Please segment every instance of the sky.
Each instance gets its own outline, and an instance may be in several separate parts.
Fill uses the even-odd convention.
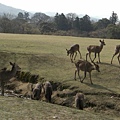
[[[49,12],[60,13],[58,14],[65,13],[63,14],[72,13],[76,13],[78,15],[82,14],[85,15],[87,14],[88,15],[91,17],[106,18],[108,18],[109,19],[112,14],[113,10],[116,14],[117,13],[119,19],[120,13],[120,9],[119,0],[0,0],[0,4],[1,3],[5,5],[24,10],[28,12],[40,12],[44,13]]]

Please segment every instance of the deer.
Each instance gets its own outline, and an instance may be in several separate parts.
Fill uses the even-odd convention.
[[[53,89],[52,91],[52,86],[50,82],[49,81],[45,81],[47,82],[43,83],[43,88],[45,96],[47,102],[51,103],[51,99],[52,93]]]
[[[35,83],[35,86],[32,91],[31,99],[36,100],[40,100],[40,98],[42,90],[43,85],[41,83],[37,83],[36,85]]]
[[[84,94],[82,93],[77,93],[75,97],[75,106],[78,110],[79,109],[83,110],[84,106]]]
[[[93,84],[91,77],[91,72],[94,70],[98,71],[99,72],[100,72],[99,67],[99,65],[93,62],[92,63],[88,61],[87,62],[87,57],[89,53],[87,53],[86,56],[86,60],[82,60],[82,59],[77,61],[76,63],[75,61],[75,65],[77,69],[75,70],[75,74],[74,78],[76,81],[76,74],[78,71],[78,76],[80,80],[81,83],[83,83],[83,82],[86,77],[87,71],[89,74],[91,84]],[[81,81],[80,73],[79,75],[80,70],[83,71],[84,71],[84,76],[82,80]]]
[[[94,62],[95,59],[97,54],[98,54],[98,59],[100,64],[101,60],[100,62],[100,53],[102,50],[104,45],[106,45],[104,41],[104,38],[103,40],[99,40],[100,42],[100,46],[96,45],[90,45],[87,47],[88,53],[89,51],[89,56],[90,60]],[[91,59],[91,55],[92,51],[95,55],[95,56],[93,60]]]
[[[67,54],[68,57],[70,54],[70,59],[72,63],[73,61],[73,55],[74,57],[74,61],[77,55],[77,50],[80,56],[81,59],[82,57],[81,53],[79,49],[79,47],[80,49],[79,44],[76,44],[72,46],[69,50],[67,49],[66,48]],[[75,57],[74,55],[75,52]]]
[[[118,56],[117,56],[119,64],[120,64],[120,45],[116,45],[115,52],[112,57],[111,61],[111,65],[114,57],[115,56],[118,54]]]
[[[22,69],[15,63],[10,62],[11,67],[12,66],[11,70],[7,70],[7,68],[5,68],[1,69],[0,74],[1,90],[1,95],[4,96],[4,87],[5,83],[7,83],[11,78],[15,77],[15,76],[18,70],[19,71]]]

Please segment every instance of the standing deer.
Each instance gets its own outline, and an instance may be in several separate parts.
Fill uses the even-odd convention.
[[[51,102],[52,90],[52,86],[50,82],[48,81],[47,81],[43,84],[44,94],[45,92],[45,97],[48,102]]]
[[[114,56],[118,54],[118,56],[117,56],[119,64],[120,64],[120,45],[116,45],[115,53],[113,55],[111,61],[111,65],[114,57]]]
[[[77,93],[75,97],[75,106],[78,110],[79,109],[83,110],[84,106],[84,94],[82,93]]]
[[[42,86],[43,88],[42,84],[38,83],[37,83],[33,89],[32,93],[31,98],[35,100],[39,100],[40,98],[40,97],[42,90]]]
[[[91,77],[91,72],[94,70],[98,71],[99,72],[100,72],[99,67],[99,65],[93,62],[91,63],[87,61],[87,55],[90,53],[87,53],[86,56],[86,60],[77,60],[79,61],[75,62],[75,65],[77,69],[76,71],[75,69],[75,75],[74,79],[76,80],[76,74],[78,71],[78,76],[80,80],[81,84],[86,77],[86,74],[88,71],[90,79],[92,85],[93,83]],[[83,77],[82,81],[79,73],[81,71],[79,70],[84,71],[84,79]]]
[[[102,50],[104,45],[106,45],[104,41],[105,40],[99,40],[100,42],[100,46],[95,45],[91,45],[87,47],[88,53],[89,51],[89,56],[90,60],[94,62],[95,58],[96,58],[96,54],[98,54],[99,64],[100,62],[100,53]],[[95,53],[95,56],[93,60],[91,58],[91,54],[92,52]]]
[[[6,82],[8,82],[11,78],[15,76],[17,71],[20,71],[21,68],[15,63],[10,62],[10,64],[12,67],[12,69],[10,70],[6,70],[6,68],[5,68],[0,71],[0,75],[1,89],[1,95],[4,96],[4,86]]]
[[[82,57],[81,53],[79,49],[79,47],[80,49],[79,44],[77,44],[73,45],[68,51],[66,48],[67,54],[67,56],[70,55],[71,62],[73,62],[73,57],[75,52],[75,54],[74,61],[77,55],[77,50],[79,52],[80,56],[81,59]]]

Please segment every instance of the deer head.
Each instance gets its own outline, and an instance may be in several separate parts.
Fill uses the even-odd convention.
[[[99,65],[93,62],[91,63],[93,63],[95,67],[95,71],[96,69],[99,73],[100,72]]]
[[[21,70],[21,68],[15,63],[10,62],[11,67],[12,65],[12,70],[15,69],[16,71],[16,72]]]
[[[101,44],[102,45],[106,45],[104,41],[104,38],[103,40],[99,40]]]
[[[66,49],[67,53],[67,57],[70,53],[70,50]]]

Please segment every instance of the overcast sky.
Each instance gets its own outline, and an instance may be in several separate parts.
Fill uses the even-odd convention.
[[[120,7],[119,2],[120,0],[0,0],[0,3],[13,7],[28,11],[29,12],[42,12],[44,13],[49,12],[60,13],[58,14],[65,13],[63,14],[72,13],[76,13],[77,15],[81,14],[85,15],[86,14],[90,16],[91,17],[108,18],[108,20],[114,10],[115,14],[116,12],[117,14],[120,19]]]

